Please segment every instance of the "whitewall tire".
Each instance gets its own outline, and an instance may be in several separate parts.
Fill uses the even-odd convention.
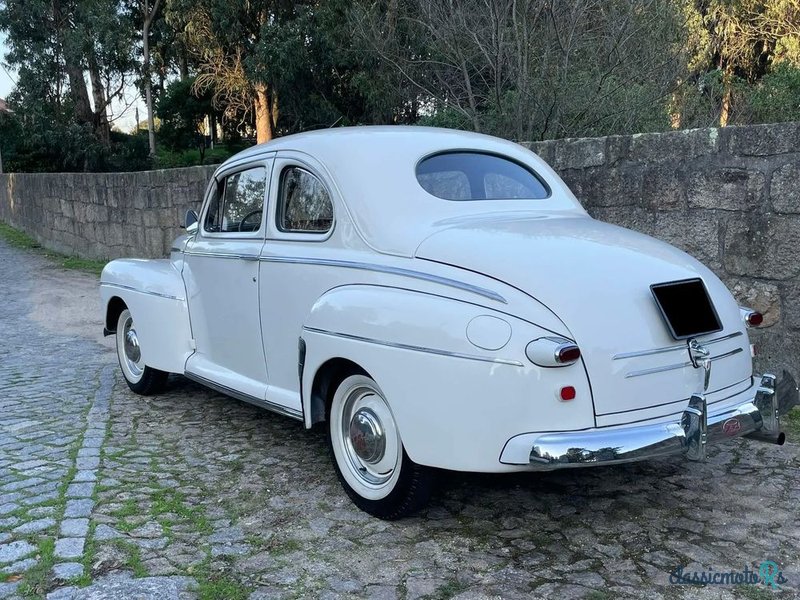
[[[148,395],[156,393],[162,389],[166,381],[168,374],[164,372],[145,365],[142,355],[136,328],[130,311],[126,308],[121,312],[117,322],[116,335],[116,346],[119,363],[126,381],[131,390],[142,395]]]
[[[364,375],[351,375],[343,380],[337,388],[330,404],[328,423],[328,438],[336,471],[345,490],[358,507],[375,516],[385,519],[400,518],[420,508],[429,499],[432,483],[432,471],[410,460],[403,448],[402,439],[390,407],[375,381]]]

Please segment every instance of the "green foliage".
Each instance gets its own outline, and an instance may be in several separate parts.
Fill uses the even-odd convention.
[[[751,113],[751,122],[767,122],[800,121],[800,66],[794,66],[788,63],[779,63],[772,72],[766,74],[752,90],[749,96],[749,102]]]
[[[206,93],[198,96],[193,89],[195,78],[191,77],[183,80],[177,80],[169,84],[159,99],[155,109],[161,123],[158,133],[159,141],[164,145],[173,150],[189,148],[198,148],[201,154],[205,147],[205,140],[200,131],[200,127],[207,115],[211,114],[213,110],[210,94]]]

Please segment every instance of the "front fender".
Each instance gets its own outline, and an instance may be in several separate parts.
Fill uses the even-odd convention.
[[[304,410],[307,420],[318,413],[311,405],[316,373],[329,361],[342,358],[355,363],[375,379],[386,395],[410,458],[421,464],[457,470],[507,470],[498,460],[506,440],[524,431],[579,429],[594,426],[590,388],[581,362],[562,368],[542,368],[532,364],[525,356],[525,346],[532,340],[553,333],[517,318],[470,303],[435,295],[401,289],[355,284],[330,290],[315,303],[304,325],[305,356],[303,372]],[[557,391],[567,384],[577,388],[576,400],[561,403]]]
[[[119,300],[130,310],[136,327],[145,364],[162,371],[183,373],[186,359],[192,352],[192,338],[185,292],[182,276],[167,259],[150,260],[130,259],[118,259],[107,264],[101,275],[100,292],[107,331],[115,332],[116,318],[121,310]]]

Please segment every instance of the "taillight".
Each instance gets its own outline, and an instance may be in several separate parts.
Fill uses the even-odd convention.
[[[576,389],[572,386],[565,386],[560,389],[559,395],[562,401],[569,401],[575,399],[576,395]]]
[[[543,337],[535,340],[529,343],[526,348],[526,355],[531,362],[539,366],[546,367],[558,367],[567,366],[573,364],[580,359],[581,355],[580,349],[575,342],[566,338],[558,337]]]
[[[560,346],[556,354],[556,361],[561,364],[571,364],[575,362],[580,358],[581,354],[579,347],[574,344],[565,344]]]
[[[756,327],[760,326],[763,322],[763,314],[757,311],[744,307],[740,307],[740,312],[741,316],[747,327]]]
[[[762,324],[763,320],[763,316],[760,312],[752,311],[747,315],[746,320],[746,324],[750,327],[756,327]]]

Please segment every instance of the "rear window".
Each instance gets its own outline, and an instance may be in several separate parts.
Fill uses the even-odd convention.
[[[428,157],[419,163],[416,170],[416,177],[421,186],[429,193],[442,199],[459,201],[513,199],[544,199],[550,195],[550,190],[539,177],[526,167],[512,160],[495,155],[475,152],[449,152]]]

